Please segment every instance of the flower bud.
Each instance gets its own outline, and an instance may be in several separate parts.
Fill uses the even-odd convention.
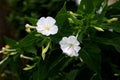
[[[101,31],[103,32],[104,30],[102,28],[98,27],[94,27],[96,30]]]
[[[118,18],[112,18],[106,21],[109,23],[111,23],[115,21],[118,21]]]
[[[71,12],[73,11],[68,11],[68,13],[74,17],[79,16],[78,14]]]
[[[26,24],[25,27],[28,28],[32,28],[32,26],[28,24]]]
[[[68,18],[68,20],[70,23],[74,23],[74,21],[70,18]]]
[[[25,31],[29,33],[30,32],[31,32],[30,28],[26,28]]]

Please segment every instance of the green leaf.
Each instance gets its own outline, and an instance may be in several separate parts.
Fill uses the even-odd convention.
[[[66,3],[64,3],[63,7],[61,9],[57,14],[55,19],[56,19],[57,26],[61,29],[68,18],[67,13],[66,7]]]
[[[65,76],[67,80],[75,80],[76,76],[77,76],[78,70],[71,70],[70,72],[65,75],[67,76]]]
[[[39,19],[29,17],[25,17],[33,26],[36,25],[36,24],[38,20]]]
[[[88,44],[84,44],[86,45],[81,49],[80,56],[83,60],[83,62],[85,62],[88,66],[88,67],[99,74],[100,74],[101,70],[101,66],[100,68],[101,64],[101,60],[100,49],[98,48],[99,47],[92,43],[86,43]]]
[[[100,75],[96,73],[94,73],[90,80],[102,80],[102,79]]]
[[[36,32],[34,32],[36,31],[32,32],[25,37],[21,40],[19,42],[19,47],[27,47],[31,45],[33,45],[34,42],[36,38],[35,35]]]
[[[60,41],[62,36],[65,35],[63,36],[68,36],[72,34],[73,33],[72,30],[73,28],[70,27],[69,24],[68,18],[69,16],[66,9],[66,2],[60,11],[59,11],[55,18],[56,20],[56,25],[58,26],[58,30],[59,29],[57,34],[52,37],[52,40],[57,43],[59,42],[57,41]]]
[[[38,71],[34,71],[32,75],[33,79],[34,80],[40,80],[39,77],[39,72]]]
[[[63,7],[61,9],[57,14],[55,18],[56,20],[56,22],[59,28],[61,28],[65,22],[67,18],[67,12],[66,7],[66,3],[64,3]]]
[[[57,14],[56,18],[59,17],[57,16],[67,12],[66,7],[66,1],[63,6],[59,12]]]
[[[37,55],[37,50],[35,46],[34,45],[30,45],[32,46],[25,47],[24,50],[29,53],[33,53],[33,54]]]
[[[78,39],[82,44],[82,41],[86,32],[86,31],[88,27],[84,26],[83,26],[80,31],[79,36],[78,34]]]
[[[10,60],[9,56],[5,58],[1,61],[0,62],[0,73],[2,73],[2,72],[6,66],[10,61]]]
[[[6,37],[4,37],[6,44],[10,46],[10,47],[14,47],[16,45],[16,41],[10,38]]]
[[[117,51],[120,52],[120,38],[118,37],[113,38],[109,39],[111,38],[96,38],[97,42],[102,43],[106,45],[110,45],[114,46]]]
[[[9,64],[8,64],[11,72],[14,73],[14,76],[15,74],[18,79],[19,80],[20,80],[19,77],[18,73],[19,75],[18,71],[19,73],[19,68],[18,67],[20,66],[19,59],[15,60],[14,61],[14,57],[12,57]],[[17,58],[19,58],[18,56]]]
[[[67,60],[63,54],[58,55],[60,56],[53,55],[53,58],[52,55],[49,61],[49,65],[47,66],[50,66],[48,72],[50,77],[54,77],[54,76],[58,75],[58,74],[63,67],[66,63],[68,59]],[[52,61],[50,61],[51,59]],[[52,59],[53,59],[54,60],[52,60]]]
[[[42,62],[39,62],[37,65],[36,71],[35,69],[32,76],[33,78],[33,80],[45,80],[49,77],[47,77],[48,73],[47,71],[48,67]]]
[[[118,22],[114,22],[110,24],[109,24],[111,29],[113,29],[115,31],[120,33],[120,21],[116,21]]]
[[[81,3],[78,8],[78,13],[81,13],[82,11],[87,14],[92,13],[90,12],[95,12],[96,8],[97,7],[101,4],[99,3],[103,1],[101,0],[102,1],[94,0],[81,0]]]

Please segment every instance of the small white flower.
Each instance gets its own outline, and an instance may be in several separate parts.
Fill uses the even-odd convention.
[[[111,29],[108,29],[108,31],[113,32],[113,29],[109,28]]]
[[[112,4],[116,3],[117,0],[108,0],[108,6],[112,5]]]
[[[102,2],[100,7],[96,12],[97,14],[101,14],[105,6],[105,2]]]
[[[42,33],[42,34],[47,36],[56,34],[58,31],[58,27],[55,25],[56,21],[55,19],[51,17],[48,17],[44,18],[46,17],[41,17],[38,21],[37,23],[37,27],[36,28],[38,33]]]
[[[82,0],[75,0],[76,4],[79,5],[80,5],[81,1]]]
[[[99,10],[96,11],[97,14],[101,14],[103,10],[103,9],[102,5],[99,9]]]
[[[61,41],[59,43],[61,48],[63,52],[64,53],[71,57],[74,56],[78,56],[78,53],[81,48],[79,45],[80,45],[80,44],[76,37],[74,36],[70,36],[67,38],[68,37],[63,37]]]

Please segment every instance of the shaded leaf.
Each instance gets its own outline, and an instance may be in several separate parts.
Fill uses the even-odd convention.
[[[120,52],[120,38],[118,37],[113,38],[109,39],[111,38],[96,38],[97,42],[102,43],[106,45],[110,45],[114,46],[117,51]]]
[[[14,40],[10,38],[6,37],[4,37],[6,44],[10,46],[11,47],[15,47],[15,46],[17,42]]]
[[[7,57],[1,62],[0,63],[0,73],[2,73],[2,72],[5,68],[8,63],[10,62],[10,58],[8,57]]]
[[[37,51],[37,50],[35,46],[27,46],[29,47],[25,47],[24,50],[29,53],[32,53],[36,55]]]
[[[76,76],[77,76],[78,70],[71,70],[70,72],[65,75],[67,76],[65,76],[67,80],[75,80]]]
[[[99,74],[100,74],[101,70],[101,66],[100,68],[101,64],[101,60],[100,49],[99,50],[98,46],[95,45],[90,43],[88,43],[84,46],[85,47],[81,49],[80,56],[83,60],[83,62],[85,62],[88,66],[88,67]]]
[[[36,31],[32,32],[25,37],[21,40],[19,42],[19,47],[26,47],[32,45],[33,45],[34,42],[36,38],[35,35],[36,32],[34,32]]]

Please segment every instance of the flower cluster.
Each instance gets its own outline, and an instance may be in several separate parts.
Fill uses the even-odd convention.
[[[56,21],[55,19],[51,17],[48,17],[44,18],[46,17],[42,17],[38,20],[37,25],[36,29],[37,31],[37,32],[47,36],[56,34],[58,31],[58,27],[59,26],[55,25]],[[64,53],[69,56],[71,57],[74,56],[78,56],[78,53],[81,48],[79,45],[80,45],[80,44],[76,37],[74,36],[70,36],[67,38],[68,37],[63,37],[61,41],[59,43],[61,48],[63,52]]]

